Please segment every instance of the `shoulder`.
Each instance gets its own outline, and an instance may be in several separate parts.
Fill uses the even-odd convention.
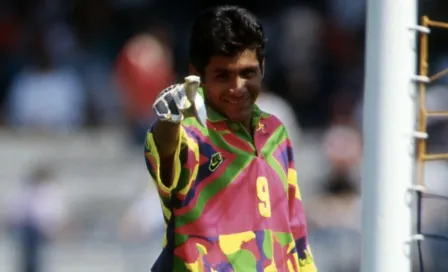
[[[287,132],[284,124],[276,115],[263,110],[260,110],[260,124],[262,124],[270,133],[274,133],[274,132],[282,134],[287,134]]]
[[[260,109],[265,110],[272,113],[275,113],[281,120],[286,116],[292,111],[292,108],[289,102],[280,96],[276,94],[268,92],[262,94],[257,98],[257,102],[256,102]]]

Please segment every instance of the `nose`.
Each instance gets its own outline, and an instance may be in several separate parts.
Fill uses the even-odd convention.
[[[245,80],[240,77],[236,77],[236,78],[230,88],[230,92],[233,96],[237,96],[239,97],[244,96],[244,95],[246,91],[245,84]]]

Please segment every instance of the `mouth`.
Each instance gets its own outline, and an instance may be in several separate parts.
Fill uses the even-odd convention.
[[[234,99],[230,98],[228,99],[224,99],[225,102],[229,104],[237,106],[239,105],[243,105],[250,99],[246,98],[242,98]]]

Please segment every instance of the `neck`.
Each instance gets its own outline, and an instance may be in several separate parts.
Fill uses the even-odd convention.
[[[245,128],[250,132],[252,133],[252,128],[251,119],[247,120],[242,123]]]

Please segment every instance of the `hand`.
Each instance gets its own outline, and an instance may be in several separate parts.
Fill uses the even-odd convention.
[[[153,109],[159,118],[160,120],[179,124],[184,118],[195,117],[201,124],[205,126],[206,116],[204,101],[198,91],[200,83],[200,78],[196,76],[187,76],[184,84],[174,84],[163,90],[159,95],[153,105]]]

